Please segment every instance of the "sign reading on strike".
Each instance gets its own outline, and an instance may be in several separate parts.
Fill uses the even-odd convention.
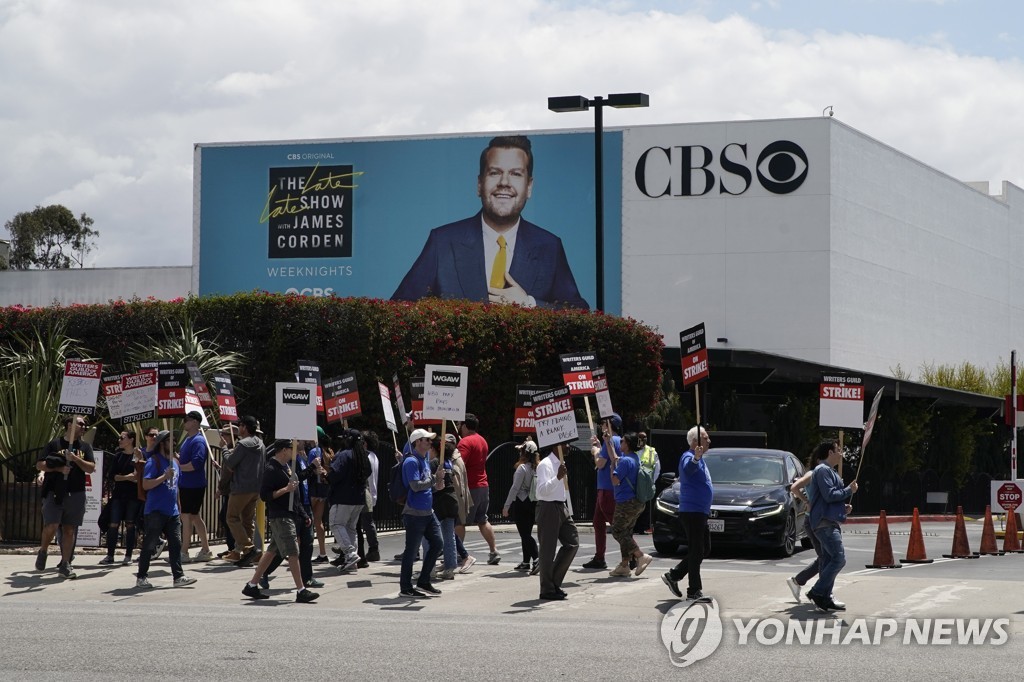
[[[297,379],[299,382],[312,384],[316,386],[316,400],[317,410],[323,414],[325,409],[321,384],[321,376],[319,364],[317,362],[308,360],[298,360]]]
[[[566,386],[541,392],[534,395],[532,401],[538,447],[542,448],[574,441],[579,437],[572,402],[571,388]]]
[[[104,375],[102,379],[102,393],[107,406],[108,412],[111,419],[121,419],[123,415],[121,403],[121,395],[122,391],[121,380],[127,375],[123,373]]]
[[[211,427],[197,393],[192,387],[187,387],[185,394],[185,404],[186,414],[193,411],[199,412],[202,416],[200,421],[202,427]]]
[[[550,389],[546,386],[536,385],[518,385],[516,389],[516,401],[515,405],[513,435],[534,435],[536,431],[533,412],[533,395]]]
[[[101,379],[102,364],[74,359],[66,361],[58,409],[59,414],[95,415]]]
[[[708,378],[709,374],[709,364],[706,346],[705,324],[701,323],[695,326],[680,332],[680,349],[684,388]]]
[[[380,395],[386,423],[390,430],[397,433],[397,425],[390,397],[390,392],[387,386],[383,383],[378,381],[378,387]]]
[[[399,412],[399,416],[403,424],[407,423],[410,418],[405,406],[398,375],[397,373],[392,376],[392,381],[395,393],[395,399]]]
[[[352,416],[361,414],[361,407],[355,372],[351,372],[324,382],[326,416],[328,423],[337,423]]]
[[[585,395],[590,395],[594,393],[593,370],[597,369],[598,363],[595,352],[583,352],[570,354],[560,355],[560,358],[564,384],[568,387],[572,396]]]
[[[152,419],[156,417],[157,388],[158,384],[157,373],[156,369],[147,369],[134,374],[129,374],[122,377],[121,382],[120,402],[122,414],[121,421],[126,424]]]
[[[608,382],[606,373],[604,368],[598,368],[593,371],[593,377],[595,392],[595,398],[597,403],[600,419],[609,419],[614,412],[608,388]]]
[[[218,410],[221,420],[229,422],[234,422],[238,421],[238,415],[237,406],[233,389],[233,384],[230,375],[223,373],[218,373],[213,375],[211,379],[213,386]]]
[[[441,421],[434,418],[426,418],[423,414],[424,393],[425,377],[413,377],[411,381],[412,401],[412,419],[416,427],[431,425],[440,425]]]
[[[161,364],[158,369],[158,389],[157,412],[158,416],[163,417],[184,416],[186,412],[185,407],[185,389],[188,381],[187,370],[184,364]]]
[[[994,510],[1001,508],[1007,513],[1012,512],[1020,507],[1024,496],[1019,483],[1014,481],[991,481],[991,501],[990,505]]]
[[[200,369],[197,363],[193,361],[187,361],[185,365],[188,371],[194,391],[202,407],[208,407],[214,405],[213,397],[203,377]]]
[[[311,440],[315,441],[317,437],[316,426],[316,418],[317,412],[315,398],[315,387],[306,383],[285,383],[277,382],[275,386],[276,403],[275,420],[275,437],[288,439]]]
[[[864,425],[863,416],[865,395],[862,377],[823,372],[819,392],[819,426],[826,427],[861,429]]]
[[[424,387],[422,413],[425,418],[460,421],[465,419],[468,390],[468,367],[460,366],[434,365],[427,364],[425,368]]]

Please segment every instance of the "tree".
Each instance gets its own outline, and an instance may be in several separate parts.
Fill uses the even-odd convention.
[[[57,204],[44,207],[37,206],[33,211],[19,213],[5,224],[11,238],[9,268],[23,270],[35,268],[42,269],[67,269],[76,264],[79,268],[83,267],[85,255],[90,252],[99,233],[91,228],[94,221],[84,213],[78,218],[65,206]]]

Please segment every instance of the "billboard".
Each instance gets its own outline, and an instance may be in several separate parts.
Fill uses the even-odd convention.
[[[526,134],[533,164],[531,176],[523,142],[490,145],[493,135],[196,145],[194,235],[197,246],[194,289],[202,295],[254,290],[320,296],[362,296],[414,300],[426,295],[484,301],[592,307],[595,303],[593,134],[585,131]],[[605,295],[607,313],[620,314],[621,269],[618,265],[621,219],[622,131],[605,132]]]

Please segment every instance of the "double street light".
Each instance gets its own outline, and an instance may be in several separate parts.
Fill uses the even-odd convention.
[[[649,106],[649,96],[644,93],[620,93],[591,99],[581,96],[548,97],[548,109],[557,113],[586,111],[593,107],[595,118],[595,219],[596,279],[596,309],[604,312],[604,275],[603,220],[604,216],[603,197],[603,108],[609,106],[616,108],[636,108]]]

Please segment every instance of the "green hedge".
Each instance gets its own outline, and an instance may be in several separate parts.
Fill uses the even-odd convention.
[[[167,302],[152,300],[30,309],[14,307],[0,309],[0,343],[10,343],[10,332],[63,319],[68,322],[68,333],[108,367],[127,369],[127,350],[132,344],[160,338],[164,322],[191,319],[207,340],[216,340],[222,349],[240,352],[246,359],[245,369],[234,378],[240,399],[240,412],[258,415],[268,435],[273,435],[273,384],[293,380],[298,358],[320,361],[323,378],[356,371],[364,414],[350,424],[385,431],[376,380],[383,380],[390,388],[392,374],[399,373],[407,408],[410,377],[422,375],[426,363],[469,366],[468,410],[481,417],[481,431],[495,444],[511,437],[516,384],[562,385],[559,354],[594,350],[607,369],[613,405],[629,424],[650,412],[658,397],[663,341],[657,332],[635,320],[582,311],[530,309],[431,299],[411,303],[359,298],[312,298],[255,292],[228,296],[183,299]]]

